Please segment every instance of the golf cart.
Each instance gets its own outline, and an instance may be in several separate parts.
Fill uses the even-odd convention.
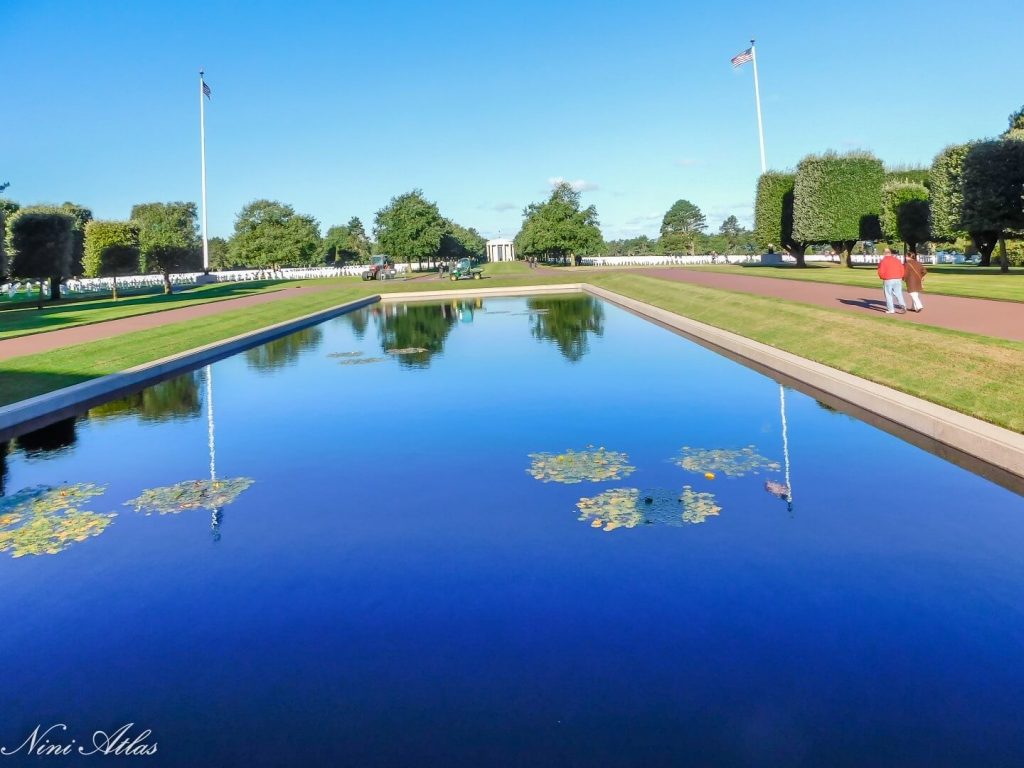
[[[381,280],[394,278],[397,273],[393,263],[388,256],[382,255],[372,256],[369,267],[361,273],[362,280]]]
[[[473,267],[473,261],[469,258],[462,258],[450,269],[450,279],[453,281],[464,278],[481,279],[483,270],[479,267]]]

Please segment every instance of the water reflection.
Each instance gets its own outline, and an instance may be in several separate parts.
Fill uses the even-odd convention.
[[[354,335],[357,339],[362,340],[369,322],[369,313],[365,311],[357,311],[349,312],[342,316],[350,323]]]
[[[578,362],[588,351],[589,333],[599,337],[603,335],[604,315],[602,305],[592,296],[579,296],[529,299],[527,304],[531,314],[531,331],[535,339],[543,341],[553,341],[565,358],[572,362]]]
[[[319,326],[312,326],[245,351],[245,359],[250,368],[262,373],[271,373],[288,366],[295,364],[304,351],[314,349],[322,343],[323,331]]]
[[[201,399],[199,389],[200,375],[198,371],[194,371],[153,385],[141,391],[103,404],[90,409],[88,413],[89,418],[102,420],[134,415],[144,421],[163,422],[172,420],[197,418],[201,412]]]
[[[7,463],[7,455],[9,451],[9,441],[0,441],[0,497],[3,497],[6,493],[6,483],[8,470]]]
[[[401,366],[407,368],[428,368],[434,355],[441,353],[448,335],[459,316],[466,317],[468,307],[461,307],[462,302],[437,305],[422,304],[375,306],[373,310],[383,351],[400,350],[420,350],[396,355]]]
[[[722,512],[713,493],[693,490],[688,484],[679,491],[656,489],[618,488],[609,490],[595,496],[581,498],[576,505],[580,521],[588,521],[592,527],[610,531],[620,528],[631,528],[641,525],[659,525],[680,526],[703,523],[708,517],[717,516]]]
[[[33,458],[41,457],[55,453],[61,453],[67,449],[73,447],[77,442],[76,417],[70,417],[45,427],[20,435],[13,441],[15,447],[19,449],[27,456]]]

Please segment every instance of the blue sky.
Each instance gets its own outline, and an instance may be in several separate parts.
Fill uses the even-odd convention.
[[[757,36],[768,162],[772,168],[790,168],[807,152],[869,148],[889,163],[926,163],[947,143],[997,134],[1024,98],[1019,34],[1024,25],[1024,2],[979,0],[968,7],[951,1],[842,3],[756,2],[461,2],[57,2],[45,0],[0,0],[0,48],[7,72],[4,117],[0,125],[0,179],[12,182],[5,194],[23,203],[72,200],[90,206],[99,218],[125,218],[134,202],[199,198],[198,67],[204,65],[214,95],[206,110],[210,235],[230,235],[238,208],[256,197],[279,199],[331,226],[357,214],[371,227],[374,213],[393,196],[419,186],[450,217],[489,236],[518,232],[523,205],[547,196],[552,178],[579,182],[585,203],[596,203],[606,238],[656,233],[663,212],[680,196],[699,204],[714,227],[730,212],[749,222],[759,165],[751,67],[733,71],[728,60]]]

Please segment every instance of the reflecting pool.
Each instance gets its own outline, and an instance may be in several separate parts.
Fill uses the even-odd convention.
[[[123,740],[158,746],[155,755],[124,760],[152,765],[550,766],[1010,766],[1024,763],[1019,707],[1024,693],[1024,505],[1021,496],[593,297],[546,297],[369,306],[0,444],[0,746],[13,751],[40,725],[51,742],[87,744],[130,723]],[[1,764],[95,764],[103,756],[28,759],[25,748]]]

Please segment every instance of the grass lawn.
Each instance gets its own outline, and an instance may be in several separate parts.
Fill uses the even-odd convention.
[[[253,294],[280,290],[306,281],[254,281],[243,283],[225,283],[189,288],[168,295],[150,293],[121,298],[116,302],[109,298],[61,301],[38,310],[34,304],[26,305],[21,302],[6,305],[0,311],[0,339],[26,335],[179,308],[192,305],[235,298]]]
[[[523,267],[491,280],[454,282],[428,279],[380,284],[336,281],[336,287],[283,299],[256,307],[245,308],[41,354],[16,358],[0,363],[0,405],[89,379],[381,291],[397,292],[566,282],[571,276],[771,345],[1020,432],[1024,432],[1024,411],[1019,405],[1024,399],[1024,344],[916,325],[895,323],[886,318],[861,317],[840,311],[664,280],[638,274],[594,272],[589,275],[567,272],[560,275],[539,275]]]
[[[1000,273],[998,267],[984,268],[967,265],[925,265],[928,271],[924,284],[925,292],[958,296],[1001,300],[1024,301],[1024,269],[1011,269],[1008,274]],[[874,264],[849,268],[836,264],[810,264],[803,270],[794,266],[726,265],[705,265],[688,268],[751,276],[823,282],[881,289]]]

